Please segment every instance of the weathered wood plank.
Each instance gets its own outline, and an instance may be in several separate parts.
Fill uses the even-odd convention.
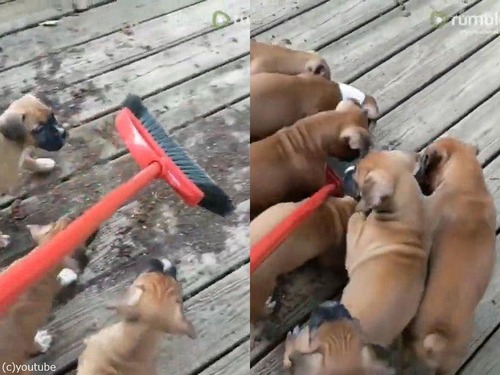
[[[251,16],[251,35],[253,36],[271,28],[276,25],[300,14],[320,4],[325,2],[325,0],[298,0],[293,2],[284,0],[250,0]]]
[[[484,341],[496,328],[500,322],[500,262],[496,261],[494,275],[482,300],[476,309],[474,333],[473,338],[469,346],[468,353],[462,363],[466,361],[478,348]],[[500,255],[500,237],[497,237],[497,243],[496,247],[497,255],[497,260]],[[476,374],[483,374],[481,371]]]
[[[500,97],[500,92],[492,97],[468,115],[457,124],[450,129],[445,135],[453,136],[478,146],[480,150],[478,157],[481,163],[485,163],[497,155],[500,150],[500,126],[498,126],[498,120]]]
[[[57,19],[66,16],[75,12],[73,5],[73,0],[60,0],[56,2],[47,2],[27,0],[17,0],[19,1],[7,3],[3,5],[0,14],[0,37],[28,28],[35,26],[40,23],[47,20]],[[95,0],[92,7],[101,6],[116,0]]]
[[[500,359],[499,355],[500,339],[500,330],[499,328],[486,343],[461,372],[462,375],[475,375],[479,374],[484,375],[495,375],[500,373]]]
[[[222,358],[200,373],[200,375],[248,375],[249,371],[249,357],[250,353],[249,346],[249,342],[245,341],[236,348]]]
[[[218,282],[212,285],[187,301],[186,306],[189,317],[198,331],[199,337],[195,342],[185,339],[181,340],[173,339],[162,343],[159,365],[159,373],[164,374],[182,375],[191,373],[214,360],[218,355],[234,345],[243,338],[249,336],[249,266],[245,265]]]
[[[188,208],[161,182],[156,183],[114,215],[103,227],[90,255],[91,260],[81,280],[81,284],[69,302],[56,308],[48,330],[56,333],[57,341],[47,354],[37,359],[42,362],[55,363],[60,367],[72,360],[80,348],[81,340],[91,332],[99,327],[104,309],[103,303],[108,294],[121,288],[134,278],[137,267],[137,259],[145,256],[166,256],[178,264],[179,276],[184,285],[186,296],[199,290],[214,280],[248,260],[248,176],[248,116],[242,114],[248,105],[246,101],[235,109],[227,109],[176,133],[175,139],[186,147],[191,155],[238,204],[237,213],[226,219],[219,218],[203,210]],[[80,210],[94,202],[114,186],[130,177],[137,169],[128,155],[104,165],[99,165],[78,178],[67,181],[46,193],[35,197],[38,209],[22,222],[15,223],[2,221],[2,228],[15,235],[16,246],[27,246],[29,241],[24,225],[28,223],[46,222],[68,211]]]
[[[459,30],[454,26],[448,23],[400,52],[388,60],[368,72],[352,83],[356,86],[375,96],[382,114],[386,113],[404,100],[417,92],[455,65],[460,63],[472,53],[489,41],[497,36],[492,33],[470,33]],[[462,14],[466,16],[500,11],[500,4],[494,0],[485,0]],[[356,70],[353,75],[348,70],[346,76],[341,78],[349,80],[359,74]],[[485,27],[483,31],[489,30]]]
[[[0,55],[0,71],[29,62],[41,57],[61,51],[114,33],[121,32],[123,28],[129,25],[136,25],[151,19],[168,14],[185,7],[202,2],[204,0],[128,0],[126,1],[116,1],[103,7],[93,8],[77,15],[60,19],[56,27],[34,27],[17,33],[2,37],[1,44],[3,51]],[[30,48],[19,48],[19,46],[30,46]],[[150,36],[145,38],[146,43]]]
[[[489,189],[495,201],[495,205],[497,208],[497,230],[500,226],[500,158],[496,157],[495,159],[484,168],[484,175]],[[490,114],[495,117],[494,113]]]
[[[466,9],[479,1],[459,2],[452,0],[435,0],[429,1],[411,0],[406,3],[406,8],[411,14],[406,18],[400,8],[395,9],[369,23],[336,42],[328,45],[320,51],[322,55],[329,63],[334,78],[343,81],[350,81],[371,69],[408,46],[414,43],[433,30],[430,20],[430,16],[435,9],[439,9],[450,16]]]
[[[356,0],[352,1],[328,1],[261,34],[256,39],[273,43],[279,43],[285,40],[289,41],[291,48],[306,50],[317,49],[326,44],[348,34],[383,13],[396,7],[395,2],[390,0],[377,0],[368,2],[361,0]],[[328,56],[327,60],[329,64],[333,64],[338,58]],[[336,71],[332,70],[334,77],[338,77]]]
[[[222,7],[248,16],[249,8],[244,6],[244,2],[233,0],[210,0],[195,6],[183,9],[127,29],[126,33],[118,32],[89,42],[77,48],[71,48],[10,70],[0,73],[3,93],[0,103],[0,107],[5,106],[24,92],[38,88],[48,95],[80,82],[116,69],[144,58],[166,50],[185,41],[213,30],[212,21],[208,15],[215,9]],[[194,44],[189,42],[184,47],[180,47],[161,56],[164,61],[168,55],[170,61],[175,61],[175,55],[179,53],[179,49],[185,48],[184,54],[189,53],[196,55],[195,51],[190,51]],[[213,47],[210,39],[202,38],[197,40],[198,49],[206,44],[215,48],[219,48],[218,44]],[[234,37],[243,36],[242,29],[233,27],[227,33],[235,33]],[[187,68],[186,63],[183,59],[179,66]],[[220,38],[222,34],[219,30],[214,36]],[[224,35],[225,41],[230,42],[229,36]],[[224,57],[223,53],[220,58]]]
[[[500,39],[497,38],[452,70],[419,92],[378,121],[375,135],[380,143],[406,149],[418,149],[447,130],[490,96],[500,87],[500,76],[496,73],[500,65]]]

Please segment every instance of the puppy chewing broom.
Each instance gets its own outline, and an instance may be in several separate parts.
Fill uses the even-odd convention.
[[[139,173],[110,192],[76,219],[63,231],[57,234],[51,241],[44,245],[35,253],[30,253],[0,275],[0,310],[0,316],[17,297],[31,285],[41,278],[51,268],[94,233],[104,221],[108,219],[125,203],[156,179],[164,179],[189,206],[199,205],[218,215],[225,216],[233,211],[233,205],[230,198],[213,182],[199,166],[188,157],[184,150],[168,137],[162,128],[149,113],[139,97],[135,95],[129,95],[124,102],[124,107],[116,117],[115,124],[118,132],[133,157],[141,168]]]

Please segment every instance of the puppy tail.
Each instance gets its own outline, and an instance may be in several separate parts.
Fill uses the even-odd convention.
[[[434,367],[436,366],[442,353],[446,348],[448,343],[448,339],[442,335],[438,333],[432,333],[427,335],[423,341],[424,355],[428,364]]]

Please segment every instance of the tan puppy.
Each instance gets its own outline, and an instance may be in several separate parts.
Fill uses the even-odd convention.
[[[261,73],[250,77],[251,118],[250,125],[250,137],[252,142],[262,139],[273,134],[280,129],[292,125],[300,119],[324,111],[334,110],[340,101],[349,99],[357,101],[366,111],[369,119],[373,120],[378,117],[378,109],[374,99],[351,86],[326,80],[319,76],[304,74],[296,76],[268,73]]]
[[[348,224],[346,266],[349,276],[349,282],[345,288],[341,300],[353,317],[358,319],[367,342],[387,348],[401,333],[415,315],[423,293],[426,274],[429,249],[425,223],[425,212],[424,197],[414,176],[418,168],[418,154],[399,151],[381,151],[370,153],[346,174],[344,185],[347,194],[350,189],[355,194],[360,193],[361,199],[356,213],[351,216]]]
[[[331,197],[322,205],[291,234],[251,275],[251,289],[250,314],[251,324],[255,322],[266,314],[265,307],[268,300],[272,295],[275,288],[278,276],[288,273],[298,268],[311,259],[319,258],[320,264],[342,270],[344,266],[345,254],[345,240],[348,221],[356,206],[357,202],[351,197],[336,198]],[[250,224],[250,243],[251,247],[287,217],[298,207],[305,202],[298,203],[281,203],[271,207],[254,219]]]
[[[472,336],[475,309],[482,297],[491,278],[495,259],[495,228],[496,214],[493,199],[486,185],[481,167],[476,157],[476,149],[453,138],[443,138],[428,146],[423,152],[420,177],[422,182],[432,193],[429,197],[431,229],[433,233],[433,243],[430,256],[430,270],[425,292],[420,308],[410,330],[412,335],[413,347],[418,357],[440,374],[454,374],[463,359]]]
[[[396,373],[382,362],[378,361],[364,341],[358,322],[353,318],[342,304],[334,301],[325,301],[311,315],[309,322],[301,331],[297,326],[294,331],[289,333],[285,342],[284,367],[290,369],[292,374],[297,375],[387,375]]]
[[[34,172],[48,172],[54,168],[55,162],[51,159],[45,158],[33,159],[30,154],[35,147],[50,151],[58,151],[65,143],[68,134],[57,122],[51,109],[34,96],[29,94],[13,102],[0,117],[0,160],[0,194],[7,193],[11,189],[17,186],[20,178],[21,167]],[[0,233],[0,248],[9,245],[9,236]]]
[[[158,355],[158,346],[162,337],[165,333],[186,335],[194,339],[196,335],[192,323],[185,318],[183,311],[182,288],[176,278],[176,269],[168,260],[153,259],[147,272],[141,274],[129,288],[121,299],[111,307],[116,309],[122,320],[118,323],[103,329],[89,338],[85,340],[86,348],[80,357],[77,374],[82,375],[110,374],[131,375],[153,375],[158,374],[156,362]]]
[[[250,201],[252,218],[271,206],[281,202],[299,201],[311,195],[319,189],[326,183],[325,168],[327,156],[331,156],[344,160],[352,160],[367,152],[371,144],[371,136],[368,130],[369,123],[365,112],[353,102],[347,101],[340,103],[335,111],[322,112],[298,121],[294,126],[286,128],[267,138],[250,145],[251,186]]]
[[[278,73],[290,75],[296,75],[302,73],[310,73],[321,76],[329,80],[331,75],[329,66],[324,59],[314,52],[306,52],[294,50],[277,45],[268,44],[251,40],[250,43],[250,69],[251,75],[264,72],[271,73]]]
[[[39,331],[46,322],[51,311],[54,299],[61,289],[66,274],[61,271],[71,269],[76,271],[80,271],[74,259],[67,257],[63,262],[52,269],[38,282],[23,294],[19,298],[0,319],[0,363],[13,363],[17,365],[22,365],[34,354],[47,351],[53,338],[45,331]],[[70,222],[70,218],[64,217],[52,224],[46,225],[33,225],[28,227],[34,240],[40,245],[44,244],[54,237],[59,232],[65,229]],[[75,251],[85,251],[84,246]],[[31,251],[37,252],[38,247]],[[93,236],[86,245],[93,239]],[[68,269],[63,267],[71,267]]]

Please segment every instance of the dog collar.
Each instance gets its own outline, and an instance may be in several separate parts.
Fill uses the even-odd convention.
[[[338,83],[342,98],[343,101],[348,100],[355,100],[361,105],[364,103],[366,96],[363,92],[356,88],[352,86],[342,83]]]

